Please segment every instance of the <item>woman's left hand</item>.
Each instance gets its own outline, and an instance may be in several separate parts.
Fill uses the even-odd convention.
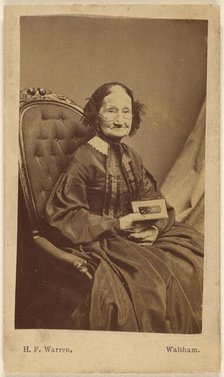
[[[157,227],[153,226],[145,230],[138,232],[133,232],[129,234],[129,238],[132,239],[137,242],[153,242],[157,239],[159,232]]]

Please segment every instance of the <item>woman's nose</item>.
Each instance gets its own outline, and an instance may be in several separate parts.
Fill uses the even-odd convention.
[[[118,113],[115,119],[114,118],[114,123],[119,124],[123,124],[124,120],[124,118],[121,113]]]

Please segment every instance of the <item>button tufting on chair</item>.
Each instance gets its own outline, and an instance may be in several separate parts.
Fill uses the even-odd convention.
[[[76,257],[62,250],[57,249],[47,238],[46,234],[45,211],[46,203],[57,179],[60,175],[70,158],[75,149],[92,136],[89,129],[83,126],[81,109],[72,102],[68,103],[66,99],[61,99],[55,95],[43,89],[39,89],[39,97],[37,89],[30,88],[28,97],[25,89],[21,94],[22,102],[20,105],[20,179],[27,205],[27,209],[31,220],[31,226],[34,240],[39,247],[59,261],[65,260],[74,267]],[[79,270],[89,278],[92,276],[87,272]]]

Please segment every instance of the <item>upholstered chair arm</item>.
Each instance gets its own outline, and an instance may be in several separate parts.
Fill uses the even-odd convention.
[[[40,236],[38,236],[34,238],[35,245],[36,244],[37,245],[43,250],[50,255],[57,259],[58,261],[62,261],[74,267],[81,273],[85,275],[88,279],[92,279],[92,276],[88,270],[88,266],[86,260],[85,260],[58,248],[53,244],[45,238]]]

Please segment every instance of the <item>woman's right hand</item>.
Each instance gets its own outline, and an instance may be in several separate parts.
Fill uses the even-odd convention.
[[[137,225],[133,223],[140,220],[144,220],[144,215],[143,215],[139,213],[131,213],[129,214],[124,216],[119,219],[120,221],[120,229],[124,231],[131,232],[135,230],[136,226]],[[146,227],[142,224],[142,226],[144,228]],[[139,225],[138,226],[140,229],[141,227],[140,225]],[[141,229],[138,230],[141,231]]]

